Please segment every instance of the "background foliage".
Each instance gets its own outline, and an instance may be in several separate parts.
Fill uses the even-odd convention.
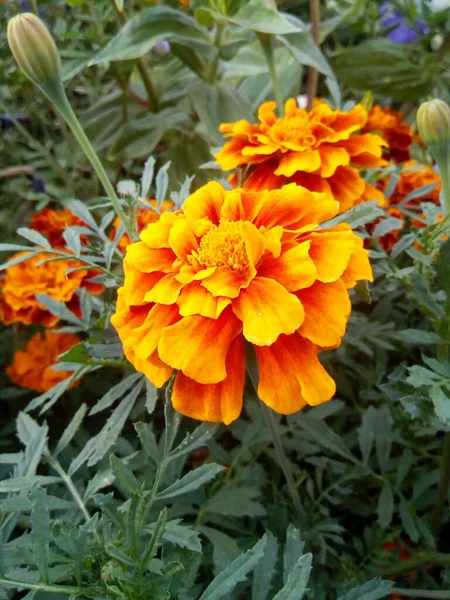
[[[106,292],[100,299],[82,294],[83,318],[70,316],[64,306],[43,297],[48,309],[66,322],[65,330],[79,333],[84,341],[63,356],[61,368],[73,368],[82,385],[71,390],[67,381],[40,396],[13,386],[3,373],[0,405],[0,598],[179,598],[183,600],[211,600],[220,598],[377,600],[401,587],[403,596],[450,598],[448,483],[450,469],[449,244],[437,207],[422,206],[426,227],[408,230],[392,252],[386,252],[376,240],[399,225],[389,220],[371,234],[363,226],[383,213],[372,204],[357,207],[346,219],[371,243],[376,285],[354,297],[354,309],[342,347],[327,355],[327,367],[339,386],[336,400],[276,422],[293,474],[301,503],[293,505],[258,403],[249,387],[243,416],[228,428],[183,420],[170,409],[170,390],[158,391],[126,362],[109,318],[113,311],[121,258],[114,253],[119,237],[107,238],[113,217],[91,168],[62,120],[16,67],[10,55],[3,25],[0,34],[0,106],[2,130],[0,141],[0,238],[29,247],[37,242],[29,227],[31,214],[47,206],[66,206],[87,224],[90,246],[82,245],[76,227],[67,240],[73,253],[102,267]],[[49,0],[38,5],[62,53],[66,86],[72,103],[127,208],[146,197],[171,198],[179,207],[190,192],[213,177],[221,178],[211,154],[223,143],[219,123],[252,117],[262,101],[273,98],[271,81],[259,40],[266,35],[275,39],[275,59],[283,99],[304,93],[308,66],[320,71],[319,94],[338,108],[349,108],[370,90],[376,103],[393,104],[412,122],[419,102],[437,94],[449,102],[449,11],[444,2],[406,1],[392,3],[412,23],[419,18],[428,28],[418,41],[403,45],[390,41],[380,22],[380,2],[364,0],[323,3],[319,49],[311,39],[308,2],[257,0],[193,0],[188,8],[177,3],[123,2],[100,0]],[[29,335],[29,329],[13,326],[0,330],[2,368]],[[8,0],[1,5],[2,23],[18,12],[35,8],[36,3]],[[425,147],[417,145],[415,155],[422,163],[432,163]],[[384,174],[368,173],[374,181]]]

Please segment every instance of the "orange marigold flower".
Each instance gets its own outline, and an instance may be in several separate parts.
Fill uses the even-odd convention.
[[[86,288],[91,294],[98,295],[104,290],[104,285],[88,281],[100,273],[95,269],[81,269],[67,273],[68,269],[79,269],[82,265],[79,261],[71,260],[52,261],[40,264],[43,260],[54,258],[52,254],[42,252],[7,268],[4,275],[0,279],[0,318],[7,325],[18,322],[28,325],[39,323],[48,326],[55,325],[60,319],[52,314],[36,299],[36,294],[45,294],[58,301],[66,303],[68,308],[81,317],[80,306],[76,291],[82,287]],[[12,259],[29,254],[28,252],[21,252],[12,257]]]
[[[410,125],[404,122],[401,112],[392,111],[389,107],[382,107],[378,105],[374,105],[370,110],[368,119],[362,130],[363,133],[371,132],[375,132],[379,133],[389,146],[385,150],[384,154],[387,159],[391,159],[398,163],[406,161],[410,159],[410,147],[415,138],[414,132]]]
[[[317,102],[311,111],[298,107],[295,99],[289,99],[285,106],[285,116],[277,118],[275,114],[276,105],[273,101],[262,104],[258,112],[259,123],[254,125],[245,120],[222,124],[220,128],[227,138],[231,138],[215,156],[222,168],[226,171],[246,166],[244,188],[253,190],[278,189],[288,182],[293,182],[312,191],[331,193],[339,203],[341,212],[348,210],[360,199],[365,190],[365,183],[357,168],[370,168],[385,165],[386,161],[381,158],[383,146],[388,145],[380,136],[369,133],[359,133],[367,122],[367,113],[362,105],[357,105],[348,112],[335,111],[322,101]]]
[[[424,165],[420,165],[415,161],[408,161],[404,163],[404,169],[391,196],[385,200],[384,205],[387,215],[403,221],[403,226],[379,238],[378,241],[385,251],[390,252],[398,241],[406,223],[405,213],[399,207],[400,203],[404,209],[410,209],[415,207],[419,207],[422,202],[431,202],[437,205],[440,205],[439,199],[441,187],[441,181],[439,175],[431,167]],[[436,184],[435,187],[422,195],[408,200],[405,204],[404,200],[413,191],[430,184]],[[378,183],[378,187],[384,192],[389,182],[389,178],[383,178]],[[417,228],[423,228],[425,223],[420,219],[411,219],[411,224]],[[373,231],[375,224],[368,226],[368,231]],[[417,212],[418,216],[423,217],[423,212]]]
[[[155,222],[159,219],[160,213],[155,210],[147,208],[139,208],[137,214],[137,229],[139,233],[150,223]],[[118,247],[122,253],[125,253],[126,248],[131,242],[129,235],[125,233],[118,242]],[[112,229],[109,236],[110,240],[114,240],[118,228],[121,222],[119,217],[116,217],[113,222]],[[172,201],[164,200],[161,206],[161,212],[173,209],[174,205]],[[148,202],[157,209],[157,201],[153,199]]]
[[[65,209],[57,210],[46,208],[38,213],[34,214],[31,221],[30,228],[36,230],[47,238],[51,246],[56,249],[62,248],[66,248],[67,245],[64,239],[63,234],[66,228],[74,226],[85,226],[86,224],[69,210]],[[85,240],[87,236],[82,236]]]
[[[45,392],[51,389],[58,383],[65,380],[74,373],[70,371],[58,371],[52,368],[57,362],[57,357],[70,349],[81,341],[78,336],[68,333],[64,334],[54,330],[46,330],[43,334],[37,333],[31,338],[23,350],[15,352],[12,364],[7,367],[6,371],[11,380],[21,387],[32,389],[38,392]],[[79,380],[72,383],[71,388],[79,384]]]
[[[340,344],[350,312],[349,288],[362,279],[373,279],[368,256],[361,239],[345,224],[319,230],[318,225],[338,214],[340,204],[327,194],[313,193],[292,183],[279,190],[255,192],[238,189],[227,192],[219,183],[211,182],[190,196],[180,211],[163,213],[158,222],[149,224],[139,241],[128,246],[124,261],[125,283],[118,293],[117,309],[111,320],[122,341],[127,358],[159,388],[177,371],[172,396],[173,407],[182,414],[201,420],[231,422],[241,413],[245,375],[244,339],[254,346],[260,370],[258,395],[270,407],[282,414],[292,414],[307,404],[315,405],[330,399],[335,392],[335,384],[316,357],[320,351]]]

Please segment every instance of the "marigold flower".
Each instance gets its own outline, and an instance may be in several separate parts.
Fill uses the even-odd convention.
[[[288,182],[293,182],[312,191],[332,194],[339,203],[341,212],[348,210],[361,198],[367,187],[357,168],[370,168],[385,165],[386,161],[381,158],[382,148],[388,143],[377,135],[369,133],[358,133],[367,123],[367,113],[362,105],[357,105],[348,112],[335,111],[322,101],[318,101],[310,112],[298,107],[295,99],[290,99],[285,103],[285,117],[275,117],[275,102],[267,102],[261,105],[258,112],[259,123],[254,125],[245,120],[222,124],[220,129],[230,141],[214,156],[224,171],[246,166],[243,187],[251,190],[278,189]]]
[[[63,236],[64,231],[69,227],[76,226],[85,226],[86,224],[69,210],[65,209],[57,210],[47,208],[32,216],[30,228],[36,230],[47,238],[51,246],[56,249],[66,248],[67,244]],[[82,239],[86,240],[86,236],[82,236]]]
[[[137,216],[137,229],[139,233],[150,223],[155,222],[159,219],[160,213],[148,208],[139,208]],[[118,242],[118,247],[122,253],[125,253],[126,248],[131,242],[130,237],[125,233]],[[112,225],[112,229],[109,236],[110,240],[114,240],[118,228],[121,222],[120,218],[116,217]],[[172,201],[164,200],[161,206],[161,212],[173,209],[174,205]],[[155,199],[151,199],[149,203],[157,209],[157,202]]]
[[[391,196],[385,200],[384,207],[388,215],[403,221],[403,225],[398,229],[391,231],[387,234],[378,238],[378,241],[385,251],[390,252],[398,241],[403,230],[406,224],[406,219],[405,214],[399,206],[401,205],[403,209],[409,209],[419,207],[422,202],[431,202],[439,206],[440,202],[441,179],[435,170],[428,166],[419,164],[412,160],[404,163],[404,169]],[[405,204],[404,200],[411,192],[425,186],[436,183],[434,188],[422,195],[409,200]],[[418,218],[416,219],[411,219],[411,225],[417,228],[423,228],[424,224],[422,220]],[[384,191],[389,182],[389,178],[383,178],[378,183],[378,187]],[[376,223],[368,226],[368,231],[373,231]],[[418,210],[417,215],[422,218],[424,214]]]
[[[388,146],[385,150],[384,157],[393,160],[398,163],[406,161],[410,159],[410,147],[414,140],[415,136],[414,132],[411,126],[404,122],[401,112],[392,111],[389,107],[382,107],[378,105],[374,105],[370,110],[368,119],[362,130],[363,133],[374,132],[379,133],[386,142]]]
[[[244,339],[254,346],[260,370],[258,393],[262,401],[279,413],[292,414],[307,404],[315,405],[330,399],[335,391],[335,384],[316,357],[320,351],[340,344],[350,312],[349,288],[362,279],[373,279],[368,256],[361,239],[345,224],[319,230],[318,226],[338,213],[340,204],[327,194],[313,193],[292,183],[279,190],[255,192],[238,189],[227,192],[219,183],[211,182],[191,195],[180,211],[163,213],[158,221],[150,224],[140,235],[141,240],[128,246],[124,261],[125,281],[118,293],[117,309],[111,320],[121,338],[127,358],[159,388],[177,371],[172,396],[173,407],[182,414],[201,420],[231,422],[241,413],[245,375]]]
[[[45,260],[54,258],[53,254],[42,252],[7,268],[4,275],[0,279],[0,319],[7,325],[18,322],[25,324],[42,324],[48,326],[55,325],[60,319],[53,315],[41,304],[36,300],[36,294],[45,294],[58,301],[66,303],[68,308],[77,315],[81,316],[80,306],[76,291],[82,287],[94,295],[99,295],[104,289],[104,285],[88,281],[100,272],[95,269],[79,269],[83,265],[77,260],[68,260],[54,261],[38,264]],[[29,254],[28,252],[21,252],[12,257],[12,259]],[[68,273],[68,269],[78,269]]]
[[[57,358],[82,340],[77,336],[69,333],[64,334],[54,330],[46,330],[43,334],[37,333],[29,340],[24,349],[15,352],[12,364],[7,367],[6,371],[11,380],[21,387],[32,389],[38,392],[45,392],[51,389],[58,383],[64,381],[74,373],[70,371],[58,371],[52,368],[58,361]],[[71,388],[79,384],[79,379],[71,384]]]

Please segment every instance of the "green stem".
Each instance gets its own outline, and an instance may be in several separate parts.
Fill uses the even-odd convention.
[[[448,492],[450,481],[450,432],[446,432],[444,436],[441,467],[440,474],[440,479],[437,492],[437,499],[431,517],[431,524],[433,532],[437,538],[440,532],[444,510],[447,503]]]
[[[145,61],[143,57],[139,57],[136,62],[142,81],[147,93],[148,100],[147,104],[150,111],[155,112],[159,109],[159,105],[152,80]],[[111,4],[113,5],[118,21],[123,25],[127,23],[127,18],[124,10],[119,11],[117,6],[114,0],[111,0]]]
[[[280,117],[284,116],[284,107],[279,85],[274,57],[273,40],[273,35],[260,33],[257,35],[263,51],[268,66],[273,88],[278,111]]]
[[[209,83],[214,84],[216,80],[220,56],[220,50],[222,41],[222,37],[225,26],[221,24],[217,24],[214,42],[214,45],[216,49],[216,55],[210,66],[208,78]]]
[[[311,32],[314,43],[318,46],[320,45],[320,0],[310,0],[310,10]],[[313,102],[317,92],[318,78],[318,71],[313,67],[309,67],[307,79],[307,110],[312,110]]]
[[[285,477],[292,499],[297,514],[300,515],[302,510],[300,499],[295,483],[289,462],[282,444],[278,425],[275,419],[273,410],[261,402],[260,404],[265,422],[269,430],[277,456],[280,467]]]
[[[55,470],[60,476],[63,480],[66,486],[72,495],[75,501],[79,507],[86,521],[90,521],[90,516],[84,503],[82,499],[74,485],[70,477],[64,470],[58,460],[49,453],[47,453],[46,458],[49,463]]]
[[[425,554],[407,559],[397,564],[383,568],[381,572],[381,577],[392,577],[422,568],[434,566],[450,566],[450,554],[438,553],[431,554]]]
[[[442,144],[444,145],[436,147],[429,146],[429,150],[434,157],[438,166],[442,184],[440,198],[441,205],[446,215],[450,215],[450,165],[449,148],[447,144]]]
[[[0,587],[11,588],[20,588],[59,594],[74,595],[79,595],[88,592],[87,588],[85,589],[73,586],[55,585],[50,585],[43,583],[31,583],[8,579],[0,579]],[[94,589],[89,592],[92,593]]]
[[[390,594],[397,594],[401,595],[405,597],[409,597],[425,599],[450,599],[450,591],[428,590],[401,588],[394,587],[390,590]]]
[[[132,240],[136,240],[137,238],[130,221],[124,211],[108,176],[100,160],[91,143],[78,120],[69,102],[61,82],[59,78],[49,83],[42,88],[44,92],[54,104],[68,125],[89,160],[106,192],[116,213],[120,218],[124,224],[126,232]]]

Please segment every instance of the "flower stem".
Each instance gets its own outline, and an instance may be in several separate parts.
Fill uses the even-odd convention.
[[[399,596],[416,598],[427,599],[450,599],[450,591],[430,590],[413,589],[405,588],[399,588],[395,587],[390,590],[390,594],[398,594]]]
[[[434,148],[428,147],[434,157],[438,166],[442,184],[440,199],[441,205],[446,215],[450,215],[450,163],[449,148],[448,143]]]
[[[431,524],[433,532],[437,538],[440,532],[444,510],[447,503],[447,498],[450,481],[450,432],[446,432],[443,439],[442,461],[441,464],[440,479],[437,492],[437,499],[431,517]]]
[[[273,35],[260,33],[257,35],[263,51],[268,66],[273,88],[278,111],[280,117],[284,116],[284,107],[280,89],[276,69],[273,47]]]
[[[158,111],[158,102],[157,98],[151,77],[144,59],[140,56],[136,61],[137,67],[141,77],[142,81],[147,93],[148,102],[147,103],[148,109],[153,112]],[[114,0],[110,0],[115,10],[118,21],[123,25],[128,21],[124,10],[120,12]]]
[[[429,554],[423,554],[417,555],[391,566],[386,567],[381,571],[380,575],[385,578],[389,577],[393,577],[421,568],[435,566],[450,566],[450,554],[438,553],[431,553]]]
[[[116,213],[120,218],[124,224],[127,233],[132,240],[136,240],[136,234],[129,219],[125,213],[122,207],[111,182],[99,158],[76,116],[68,100],[64,89],[60,80],[58,79],[52,82],[49,82],[43,90],[56,107],[70,128],[90,162],[95,171],[107,194]]]
[[[280,467],[284,474],[295,509],[298,515],[302,512],[300,499],[295,483],[290,465],[282,444],[279,431],[278,425],[274,417],[274,411],[261,402],[260,404],[264,419],[271,435],[273,444],[275,449]]]
[[[320,0],[310,0],[310,10],[311,32],[314,43],[318,46],[320,45]],[[318,71],[313,67],[309,67],[307,78],[307,110],[312,110],[313,102],[317,92],[318,78]]]
[[[70,477],[64,470],[58,460],[51,455],[50,453],[46,453],[46,457],[48,462],[55,470],[60,476],[63,480],[66,486],[72,495],[75,501],[79,507],[86,521],[90,521],[90,516],[84,503],[82,499],[74,485]]]

